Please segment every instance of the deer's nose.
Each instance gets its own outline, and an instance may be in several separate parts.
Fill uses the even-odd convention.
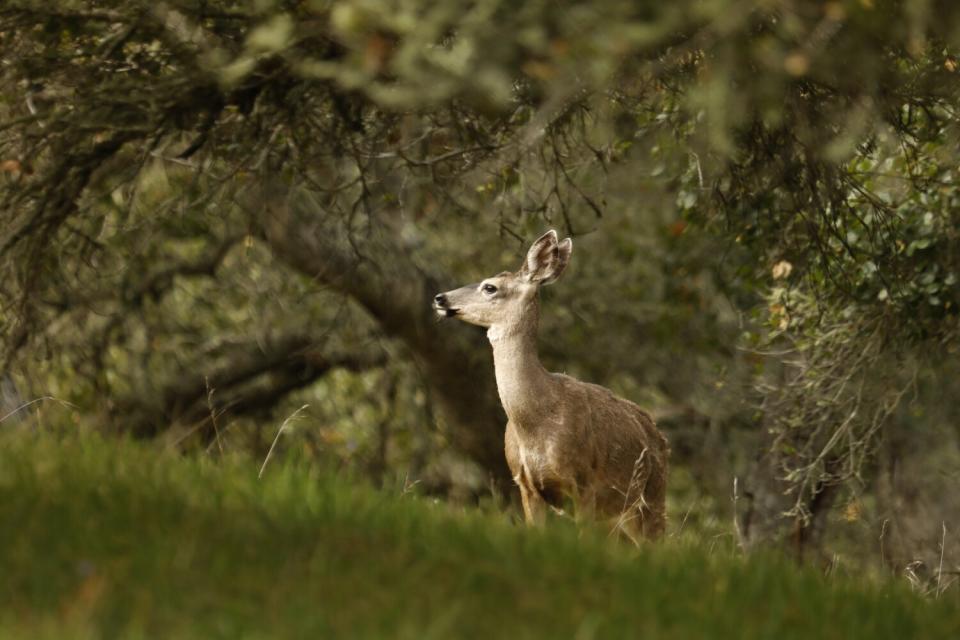
[[[446,306],[447,302],[446,296],[442,292],[434,297],[434,302],[436,306],[442,307]]]

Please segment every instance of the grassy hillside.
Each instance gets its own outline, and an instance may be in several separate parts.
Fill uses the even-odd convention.
[[[254,461],[181,459],[140,446],[90,440],[66,442],[18,437],[0,440],[0,629],[3,637],[201,637],[600,638],[960,638],[960,608],[955,597],[925,602],[901,587],[826,580],[769,558],[746,560],[669,543],[641,552],[559,525],[542,532],[524,530],[495,515],[459,511],[415,497],[371,491],[294,466],[274,466],[258,481]]]

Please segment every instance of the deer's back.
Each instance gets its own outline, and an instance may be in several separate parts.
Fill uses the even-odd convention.
[[[650,415],[634,403],[618,396],[606,388],[559,375],[570,401],[563,421],[575,435],[569,463],[587,483],[594,484],[598,492],[598,511],[615,513],[621,510],[625,499],[629,502],[635,498],[638,491],[644,491],[648,483],[657,484],[665,476],[669,451],[667,442]]]

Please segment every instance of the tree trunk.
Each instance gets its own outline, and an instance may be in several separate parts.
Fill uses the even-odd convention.
[[[743,506],[736,515],[740,546],[746,550],[778,548],[793,553],[798,562],[809,559],[810,554],[820,552],[827,522],[827,517],[836,496],[838,487],[834,485],[818,485],[812,495],[805,497],[805,508],[808,518],[786,515],[796,504],[795,496],[787,493],[789,486],[781,476],[782,472],[777,460],[777,454],[771,451],[769,442],[765,440],[762,444],[755,462],[742,485]]]
[[[372,224],[359,231],[349,231],[338,217],[327,214],[310,193],[273,186],[266,191],[262,202],[264,238],[279,259],[298,271],[350,297],[367,310],[387,335],[400,339],[406,344],[433,393],[453,446],[476,462],[490,474],[492,482],[503,493],[512,486],[503,451],[504,416],[496,391],[490,349],[482,333],[459,325],[439,324],[430,304],[436,292],[443,289],[441,277],[420,267],[385,225]]]

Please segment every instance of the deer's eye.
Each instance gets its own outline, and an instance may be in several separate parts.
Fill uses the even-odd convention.
[[[488,295],[492,295],[496,293],[498,289],[495,285],[489,284],[484,284],[481,288],[482,292]]]

